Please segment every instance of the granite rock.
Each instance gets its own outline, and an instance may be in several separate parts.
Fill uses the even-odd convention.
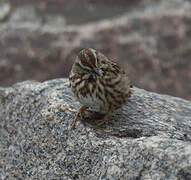
[[[25,81],[6,88],[0,88],[0,179],[104,179],[191,179],[191,102],[183,99],[165,95],[158,94],[134,87],[132,89],[133,95],[124,106],[123,106],[112,115],[111,120],[108,125],[98,126],[97,123],[101,115],[88,111],[84,115],[83,119],[78,121],[74,130],[70,128],[72,120],[80,105],[73,96],[69,84],[68,79],[54,79],[42,83],[34,81]]]

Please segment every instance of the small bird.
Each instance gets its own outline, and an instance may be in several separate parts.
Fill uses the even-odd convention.
[[[69,78],[70,84],[75,97],[82,105],[72,122],[71,128],[74,128],[77,120],[88,107],[92,111],[101,113],[106,115],[103,119],[100,124],[102,124],[109,121],[111,115],[114,111],[122,106],[127,100],[131,95],[131,90],[130,92],[131,85],[130,80],[122,69],[114,62],[110,60],[104,55],[102,53],[91,48],[87,48],[80,51],[76,58],[71,71]]]

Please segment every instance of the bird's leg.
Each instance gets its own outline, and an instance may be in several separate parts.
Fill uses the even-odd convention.
[[[110,119],[111,114],[109,113],[106,115],[105,116],[102,120],[99,120],[98,126],[102,126],[104,124],[108,124],[108,123]]]
[[[83,105],[82,107],[81,105],[81,107],[78,111],[75,117],[72,122],[71,128],[73,129],[74,128],[77,121],[80,115],[81,117],[82,115],[82,114],[87,108],[87,107]]]

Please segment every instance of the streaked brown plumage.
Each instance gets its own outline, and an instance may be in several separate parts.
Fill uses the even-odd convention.
[[[107,114],[106,115],[103,122],[108,120],[112,112],[117,109],[126,102],[131,95],[130,86],[130,82],[127,76],[123,70],[114,62],[113,62],[101,53],[91,48],[81,50],[79,53],[72,67],[71,73],[69,78],[73,93],[79,102],[83,105],[78,112],[72,123],[72,128],[75,127],[75,124],[79,116],[88,108],[93,111],[103,113]]]

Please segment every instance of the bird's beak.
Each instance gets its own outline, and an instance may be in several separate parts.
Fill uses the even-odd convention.
[[[101,74],[99,68],[95,67],[93,67],[94,72],[98,75],[100,76]]]

